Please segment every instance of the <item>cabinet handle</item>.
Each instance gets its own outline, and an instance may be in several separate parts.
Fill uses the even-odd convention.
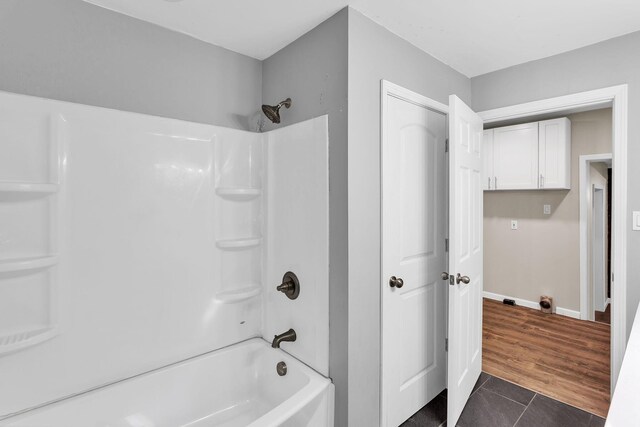
[[[541,173],[540,176],[540,188],[544,188],[544,177]]]
[[[494,190],[497,190],[497,177],[494,177]]]
[[[491,179],[492,178],[488,177],[488,190],[491,190]]]

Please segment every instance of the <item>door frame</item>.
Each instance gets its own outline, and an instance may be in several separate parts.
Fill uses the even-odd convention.
[[[613,124],[612,147],[612,227],[611,236],[612,256],[611,271],[612,283],[611,296],[613,300],[611,322],[611,393],[613,394],[619,373],[626,346],[627,329],[626,320],[627,254],[627,239],[625,227],[627,223],[627,175],[628,89],[628,84],[623,84],[594,90],[488,110],[478,113],[486,124],[512,119],[523,118],[537,115],[590,109],[612,107]]]
[[[384,155],[383,148],[387,142],[388,144],[386,131],[387,127],[386,122],[389,118],[388,109],[388,95],[418,106],[430,109],[445,115],[448,129],[449,111],[449,106],[436,101],[405,88],[385,80],[381,80],[381,97],[380,144],[379,148],[380,152],[380,165],[381,169],[380,178],[380,187],[381,191],[380,200],[380,211],[381,215],[380,228],[380,236],[383,236],[384,218],[382,214],[383,211],[384,195],[382,191],[384,176]],[[385,419],[384,388],[384,377],[385,369],[383,357],[384,349],[384,323],[385,319],[383,290],[385,285],[388,286],[383,275],[383,263],[385,252],[385,245],[381,240],[380,263],[380,327],[380,383],[379,412],[381,425],[383,425]],[[448,201],[448,178],[446,180],[447,191],[445,191]],[[445,226],[448,230],[448,215],[447,213]],[[448,177],[448,165],[446,166],[445,176]],[[445,323],[445,337],[447,332],[447,326]],[[447,255],[447,264],[448,266],[448,253]],[[445,299],[447,294],[445,291]]]
[[[592,308],[593,304],[589,304],[589,281],[588,236],[588,224],[587,224],[589,205],[587,195],[592,192],[589,175],[589,170],[591,163],[600,162],[611,163],[613,158],[612,153],[597,154],[583,155],[579,156],[579,183],[581,191],[579,196],[580,200],[580,236],[579,240],[580,244],[580,320],[593,320]],[[612,216],[614,213],[615,206],[612,206]],[[614,300],[612,293],[612,301]]]

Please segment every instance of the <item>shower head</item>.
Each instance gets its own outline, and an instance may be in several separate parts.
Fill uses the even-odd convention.
[[[262,110],[265,115],[274,123],[280,123],[280,116],[279,111],[282,106],[286,107],[287,109],[290,108],[292,100],[288,98],[275,106],[262,105]]]

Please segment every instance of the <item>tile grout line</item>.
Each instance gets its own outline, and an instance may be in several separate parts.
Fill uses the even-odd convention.
[[[510,398],[488,389],[484,388],[485,384],[487,384],[491,378],[498,378],[488,374],[486,375],[490,376],[471,394],[469,398],[479,391],[481,389],[492,394],[510,401],[524,408],[523,412],[521,413],[516,422],[520,419],[532,401],[536,394],[534,391],[534,395],[530,401],[529,404],[525,405]],[[464,427],[464,426],[457,424],[455,427]],[[442,427],[443,423],[438,427]],[[511,427],[515,427],[515,425]],[[529,389],[524,389],[527,390]]]
[[[496,392],[492,390],[487,389],[483,387],[480,387],[485,391],[491,393],[497,396],[501,397],[510,401],[526,408],[527,406],[528,408],[528,404],[526,405],[523,404],[508,397]],[[530,399],[533,400],[533,399],[534,398]],[[535,393],[534,396],[535,398]]]
[[[528,405],[533,399],[537,393],[537,392],[528,389],[518,385],[514,383],[510,383],[518,387],[528,391],[532,392],[534,395],[530,401],[527,405],[525,405],[507,396],[501,394],[495,391],[488,389],[484,387],[489,381],[491,377],[496,378],[502,380],[501,378],[493,376],[491,376],[488,380],[483,383],[483,384],[480,388],[511,401],[525,407],[525,408],[529,406]]]
[[[525,409],[520,416],[516,421],[513,426],[514,427],[516,427],[518,423],[523,416],[526,411],[534,400],[538,393],[534,393],[534,395],[527,406],[526,405]]]

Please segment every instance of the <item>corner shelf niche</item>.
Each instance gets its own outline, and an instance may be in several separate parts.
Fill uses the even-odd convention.
[[[0,261],[0,297],[10,310],[5,316],[12,321],[11,325],[3,325],[3,330],[0,334],[0,356],[47,341],[58,334],[56,298],[58,253],[59,202],[63,142],[67,136],[67,123],[60,112],[35,100],[16,100],[15,104],[5,105],[3,125],[0,129],[0,139],[20,142],[0,147],[0,213],[9,220],[0,223],[0,234],[10,237],[3,246],[3,257]]]
[[[262,191],[260,188],[244,187],[235,188],[229,187],[224,188],[216,188],[216,194],[223,198],[230,200],[237,201],[249,201],[254,199],[262,195]]]
[[[51,326],[44,327],[26,330],[21,332],[0,336],[0,355],[5,354],[38,344],[54,337],[58,332],[57,327]]]
[[[216,294],[215,298],[216,302],[223,304],[230,304],[242,302],[257,296],[262,292],[262,288],[261,284],[254,283],[236,290],[232,290],[220,292]]]

